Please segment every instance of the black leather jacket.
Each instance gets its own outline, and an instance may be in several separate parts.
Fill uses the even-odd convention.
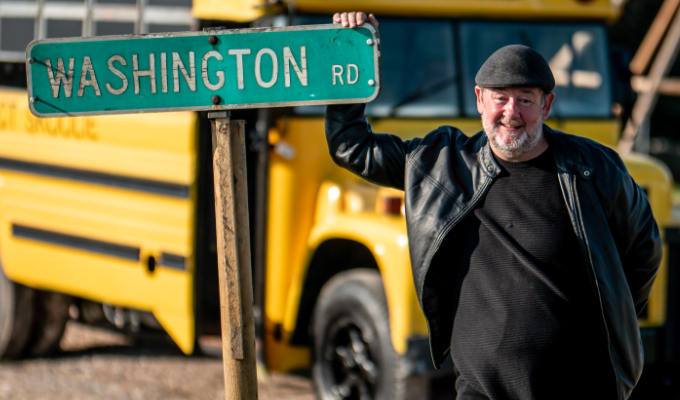
[[[627,398],[640,377],[643,359],[637,315],[645,308],[662,254],[662,241],[645,193],[633,180],[616,152],[589,139],[558,132],[544,125],[544,133],[553,152],[558,172],[557,176],[574,230],[590,265],[593,291],[598,295],[602,327],[608,342],[612,368],[617,378],[619,398]],[[437,314],[437,297],[426,284],[433,260],[443,240],[462,218],[470,212],[488,189],[500,171],[493,157],[485,134],[481,131],[470,138],[451,126],[442,126],[422,138],[405,141],[394,135],[373,133],[363,114],[364,105],[329,106],[326,115],[326,134],[330,152],[336,163],[372,182],[404,190],[407,227],[412,270],[418,296],[430,329],[430,348],[435,367],[439,367],[447,355],[450,338],[450,332]]]

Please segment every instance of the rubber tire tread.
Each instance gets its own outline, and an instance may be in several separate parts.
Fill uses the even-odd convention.
[[[313,343],[313,357],[312,376],[317,398],[322,400],[335,399],[329,389],[329,383],[323,380],[323,360],[320,360],[325,332],[330,323],[339,316],[350,316],[357,325],[370,324],[376,338],[370,345],[372,353],[380,358],[374,361],[378,364],[379,374],[376,400],[405,400],[406,381],[403,372],[401,359],[392,346],[387,303],[380,274],[376,270],[362,269],[352,269],[338,274],[326,283],[320,293],[314,313],[312,325]]]
[[[57,349],[65,330],[66,324],[69,318],[69,307],[71,303],[71,297],[60,293],[38,290],[36,290],[34,305],[34,319],[30,337],[26,347],[26,354],[32,356],[46,356],[54,353]]]
[[[29,339],[34,318],[33,307],[35,295],[35,291],[30,288],[14,282],[7,278],[0,263],[0,359],[8,359],[19,358],[25,354],[24,350]]]

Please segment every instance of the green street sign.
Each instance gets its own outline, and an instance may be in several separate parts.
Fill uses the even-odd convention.
[[[32,42],[27,49],[27,72],[30,109],[38,116],[54,116],[186,110],[217,110],[304,105],[368,102],[376,97],[380,89],[378,40],[372,26],[350,29],[332,25],[310,25],[290,27],[83,38],[42,40]]]

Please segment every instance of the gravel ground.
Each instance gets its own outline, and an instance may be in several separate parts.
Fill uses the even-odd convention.
[[[75,322],[69,322],[61,344],[61,351],[52,357],[0,362],[0,400],[85,400],[89,399],[108,400],[135,400],[224,399],[223,371],[221,358],[216,356],[185,356],[168,340],[138,340],[134,342],[128,336],[105,329],[85,326]],[[257,393],[260,400],[315,400],[309,378],[302,376],[271,373],[260,373]],[[631,400],[680,400],[680,392],[672,380],[644,376],[640,386]],[[449,391],[452,382],[444,381],[434,397],[451,399],[452,395]]]
[[[61,346],[62,351],[52,357],[0,362],[0,399],[60,400],[99,399],[125,400],[224,399],[224,384],[222,362],[219,357],[204,356],[186,357],[171,343],[157,340],[144,343],[134,343],[127,336],[106,330],[69,322]],[[314,400],[309,379],[305,377],[272,373],[259,378],[258,391],[261,400]]]

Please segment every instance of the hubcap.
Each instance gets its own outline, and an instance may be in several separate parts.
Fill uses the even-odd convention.
[[[361,328],[347,318],[339,319],[330,327],[324,350],[324,375],[334,397],[340,399],[357,399],[362,400],[375,398],[375,393],[378,381],[378,368],[371,352],[371,341],[366,339],[366,335],[362,334]]]

